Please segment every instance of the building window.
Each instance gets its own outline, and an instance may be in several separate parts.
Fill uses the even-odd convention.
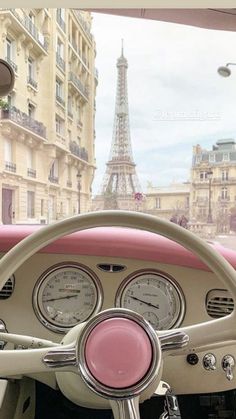
[[[156,197],[156,208],[159,209],[161,208],[161,198],[160,197]]]
[[[4,152],[5,162],[12,162],[13,158],[12,157],[12,141],[9,139],[5,139],[4,144]]]
[[[209,157],[209,162],[211,163],[215,162],[215,154],[210,154]]]
[[[8,38],[6,38],[6,56],[7,60],[10,60],[10,62],[13,58],[13,44],[12,40],[11,40]]]
[[[29,103],[28,106],[28,114],[30,118],[34,119],[35,117],[35,106],[33,104]]]
[[[58,36],[57,41],[57,55],[62,58],[64,59],[64,45],[60,38]]]
[[[58,171],[59,173],[58,167],[59,169],[58,159],[55,159],[51,167],[50,171],[50,175],[53,177],[58,177]]]
[[[229,161],[229,153],[223,153],[223,161]]]
[[[200,163],[201,159],[201,157],[202,156],[198,155],[196,157],[196,162],[197,164]]]
[[[27,151],[27,168],[32,169],[33,169],[34,165],[33,164],[33,150],[30,148],[28,148]]]
[[[228,195],[228,191],[226,187],[223,187],[221,190],[221,198],[223,199],[227,199]]]
[[[228,172],[229,171],[226,170],[222,171],[222,181],[228,181]]]
[[[63,84],[61,80],[57,78],[56,81],[56,99],[61,105],[65,106],[65,102],[63,98],[64,97],[63,90]]]
[[[55,122],[56,124],[56,133],[62,136],[64,136],[64,120],[57,115],[56,116]]]
[[[207,180],[208,178],[208,172],[206,171],[202,171],[204,172],[200,172],[200,180],[203,181]]]
[[[30,218],[34,218],[35,216],[35,193],[32,191],[27,191],[27,217]]]

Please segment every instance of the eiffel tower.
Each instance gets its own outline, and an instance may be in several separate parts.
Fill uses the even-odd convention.
[[[106,170],[102,186],[100,197],[103,201],[103,209],[122,209],[131,210],[140,209],[142,202],[142,196],[141,189],[136,172],[136,166],[133,159],[130,134],[128,98],[127,78],[128,60],[124,57],[123,44],[123,39],[122,42],[121,55],[117,61],[117,86],[115,112],[112,143],[109,159],[106,165]]]

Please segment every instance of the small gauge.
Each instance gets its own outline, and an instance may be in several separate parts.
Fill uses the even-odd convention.
[[[183,318],[185,307],[185,301],[181,290],[172,278],[156,271],[141,272],[139,271],[124,280],[117,292],[116,301],[116,306],[126,308],[134,311],[140,314],[157,330],[169,329],[180,324]]]
[[[65,332],[77,324],[86,320],[94,313],[100,309],[102,301],[102,289],[99,280],[94,273],[84,266],[72,263],[56,265],[42,275],[39,279],[35,287],[33,294],[33,303],[36,315],[43,324],[50,329],[61,332]]]

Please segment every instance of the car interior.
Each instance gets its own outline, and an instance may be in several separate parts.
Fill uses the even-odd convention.
[[[180,226],[155,216],[133,211],[107,210],[76,215],[46,226],[32,225],[0,225],[0,232],[0,405],[0,419],[73,419],[77,418],[154,419],[180,418],[185,419],[236,418],[236,318],[234,302],[236,298],[236,252],[213,242],[203,240]],[[236,9],[95,9],[91,12],[111,14],[176,23],[226,31],[236,31]],[[5,96],[14,86],[14,74],[10,65],[0,59],[0,96]]]

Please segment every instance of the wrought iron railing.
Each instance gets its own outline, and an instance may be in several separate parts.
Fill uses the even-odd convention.
[[[55,176],[50,174],[48,177],[48,179],[51,183],[58,184],[59,180],[59,178]]]
[[[36,178],[36,170],[31,168],[28,168],[27,171],[27,176],[29,177]]]
[[[27,81],[27,83],[35,89],[37,89],[38,85],[37,83],[32,77],[28,76]]]
[[[8,119],[21,126],[24,128],[28,129],[38,135],[44,138],[46,138],[46,127],[40,122],[36,120],[35,120],[25,113],[13,106],[13,107],[10,108],[6,110],[2,110],[1,113],[1,119],[3,120]]]
[[[48,49],[48,44],[44,36],[38,29],[28,15],[27,15],[21,10],[22,15],[18,15],[20,14],[14,9],[12,9],[4,8],[6,9],[0,8],[0,11],[7,11],[11,13],[24,27],[37,42],[37,43],[47,51]]]
[[[83,160],[88,161],[88,154],[87,150],[83,147],[81,147],[77,144],[75,142],[71,142],[70,141],[69,146],[71,153],[75,155]]]
[[[57,102],[59,102],[64,108],[65,106],[65,101],[61,96],[57,95],[56,94],[56,98]]]
[[[75,87],[88,99],[89,96],[89,92],[88,87],[84,86],[83,84],[77,76],[71,71],[69,74],[69,82],[72,82]]]
[[[12,173],[16,173],[16,164],[11,162],[5,162],[5,170],[12,172]]]
[[[86,23],[79,10],[75,10],[74,8],[74,14],[81,25],[86,33],[90,40],[91,42],[93,38],[93,37],[90,31],[90,29],[87,23]]]

